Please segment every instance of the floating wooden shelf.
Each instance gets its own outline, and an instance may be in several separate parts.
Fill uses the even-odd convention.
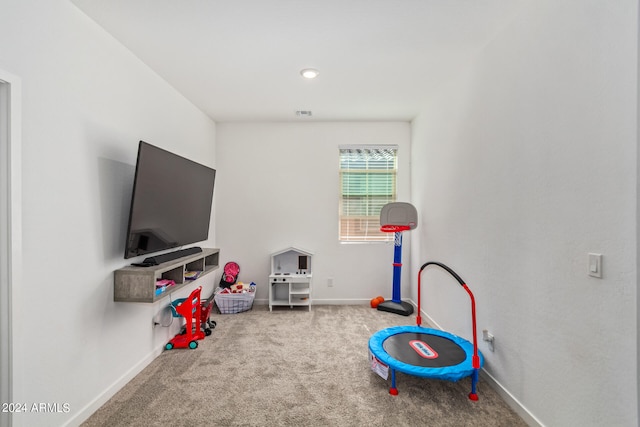
[[[180,258],[154,266],[147,267],[127,266],[114,272],[114,301],[125,302],[136,302],[153,303],[166,297],[172,292],[194,283],[203,277],[214,272],[219,266],[219,249],[209,248],[203,248],[202,252]],[[163,292],[156,294],[156,282],[160,279],[174,280],[175,285],[168,288]],[[202,271],[197,280],[188,280],[184,278],[187,271]]]

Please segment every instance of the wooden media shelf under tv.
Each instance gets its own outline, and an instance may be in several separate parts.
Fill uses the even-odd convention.
[[[206,275],[214,273],[219,266],[219,248],[203,248],[202,252],[180,258],[154,266],[145,267],[127,266],[114,272],[114,301],[125,302],[136,302],[153,303],[166,297],[173,292],[196,282]],[[176,284],[167,288],[164,292],[156,294],[156,281],[162,279],[173,280]],[[188,271],[200,271],[198,278],[194,280],[186,279],[184,274]]]

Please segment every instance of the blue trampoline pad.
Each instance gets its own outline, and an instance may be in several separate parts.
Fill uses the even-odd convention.
[[[473,354],[473,344],[466,340],[453,334],[444,331],[413,325],[415,326],[401,326],[391,327],[377,332],[369,339],[369,349],[376,358],[390,368],[411,375],[452,381],[456,381],[472,375],[474,371],[472,364]],[[485,362],[482,354],[478,351],[481,368]]]

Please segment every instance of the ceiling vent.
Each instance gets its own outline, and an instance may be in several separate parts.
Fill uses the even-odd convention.
[[[296,112],[296,116],[301,117],[311,117],[312,115],[312,111],[308,110],[297,110]]]

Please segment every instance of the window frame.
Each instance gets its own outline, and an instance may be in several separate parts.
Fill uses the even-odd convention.
[[[339,171],[338,208],[338,239],[340,243],[387,243],[393,241],[393,233],[380,232],[379,216],[381,207],[388,203],[396,201],[398,197],[398,183],[399,145],[384,145],[362,144],[360,145],[339,145],[338,167]],[[359,193],[365,187],[365,193],[357,195],[345,195],[345,177],[347,173],[357,176],[352,189],[357,189]],[[361,152],[370,152],[362,153],[363,159],[350,161],[347,168],[343,167],[345,151]],[[390,151],[392,164],[389,166],[389,160],[374,159],[372,154],[376,151],[384,152]],[[378,174],[391,175],[389,183],[385,183],[384,179],[379,179],[374,182],[369,179]],[[365,215],[344,213],[344,209],[351,210],[365,210]],[[352,168],[351,166],[359,161],[367,162],[365,168]],[[390,184],[392,185],[391,191],[386,193],[384,187]],[[382,162],[372,168],[370,162]],[[376,212],[372,216],[371,209]],[[350,197],[352,201],[345,201]],[[381,167],[386,161],[386,166]]]

